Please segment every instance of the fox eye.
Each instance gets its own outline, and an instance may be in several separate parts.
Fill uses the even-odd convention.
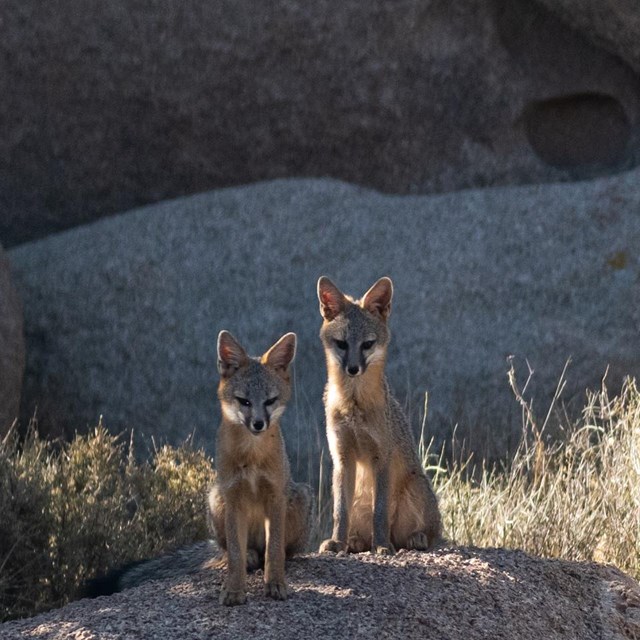
[[[347,342],[342,340],[335,340],[335,343],[338,348],[339,349],[345,351],[347,350],[348,346]]]
[[[362,347],[364,350],[368,350],[372,348],[374,346],[375,342],[375,340],[369,340],[362,343]]]
[[[248,399],[237,396],[236,395],[236,400],[237,400],[239,404],[245,407],[251,407],[251,403]]]
[[[270,406],[274,404],[277,401],[278,397],[279,396],[275,396],[266,400],[264,403],[265,406]]]

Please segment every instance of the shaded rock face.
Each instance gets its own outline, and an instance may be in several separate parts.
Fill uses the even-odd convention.
[[[246,606],[227,608],[217,602],[225,571],[209,569],[185,578],[153,582],[106,598],[79,601],[37,617],[0,624],[0,633],[5,639],[36,637],[46,640],[57,638],[154,638],[171,636],[177,640],[206,637],[227,638],[381,638],[503,639],[614,640],[636,639],[640,631],[640,588],[637,582],[613,568],[594,564],[534,558],[521,552],[498,549],[451,548],[432,553],[402,552],[391,558],[366,554],[341,558],[311,555],[291,561],[286,565],[290,596],[286,602],[273,602],[262,595],[262,576],[253,574],[248,579],[249,597]]]
[[[615,164],[624,154],[630,137],[631,125],[621,105],[610,96],[594,94],[578,94],[531,103],[524,115],[527,138],[535,151],[547,164],[558,167],[573,167],[581,164],[604,165]]]
[[[640,73],[640,13],[637,2],[632,0],[556,0],[537,0],[575,29],[582,33],[596,44],[617,55]]]
[[[0,437],[5,434],[18,415],[20,402],[20,396],[25,364],[25,348],[24,341],[22,309],[19,298],[13,285],[8,258],[0,245]]]
[[[295,394],[283,421],[294,473],[299,478],[316,465],[325,443],[321,397],[326,375],[320,340],[316,279],[328,274],[344,291],[359,296],[381,275],[391,275],[395,284],[387,373],[400,401],[406,400],[417,431],[425,391],[429,392],[429,433],[445,438],[456,423],[472,447],[493,455],[514,444],[521,430],[521,411],[507,385],[507,357],[513,355],[520,384],[527,376],[527,361],[535,372],[529,389],[539,413],[545,412],[567,358],[572,358],[564,400],[581,410],[585,387],[597,388],[608,366],[608,384],[614,388],[624,374],[640,376],[640,359],[636,345],[640,331],[640,268],[636,249],[640,244],[640,170],[615,177],[580,183],[476,190],[437,196],[388,196],[330,180],[284,180],[212,192],[136,210],[13,249],[10,254],[24,302],[28,348],[24,416],[38,403],[41,424],[71,432],[95,424],[101,414],[112,431],[127,428],[177,444],[195,429],[198,443],[212,449],[217,422],[215,337],[222,328],[229,329],[252,354],[259,354],[287,331],[296,331],[300,339],[294,368]]]
[[[312,3],[279,1],[258,7],[242,2],[134,3],[117,0],[108,3],[80,0],[45,6],[7,0],[0,29],[0,88],[4,97],[0,109],[0,238],[7,247],[141,204],[181,195],[275,177],[330,176],[392,193],[422,193],[480,186],[584,178],[629,168],[639,162],[640,86],[637,73],[617,56],[600,49],[548,11],[524,0],[466,0],[453,8],[448,0],[352,3],[333,0]],[[571,152],[563,154],[565,139],[556,136],[567,128]],[[600,153],[602,139],[612,130],[612,142]]]

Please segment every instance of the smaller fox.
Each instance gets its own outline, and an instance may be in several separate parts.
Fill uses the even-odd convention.
[[[325,352],[328,376],[324,397],[327,434],[333,465],[333,535],[321,544],[320,552],[360,552],[370,550],[380,554],[393,554],[396,548],[426,550],[441,538],[441,521],[436,497],[420,463],[408,421],[390,390],[384,374],[384,369],[390,336],[387,321],[390,313],[393,288],[391,279],[384,277],[377,281],[359,301],[345,295],[324,275],[318,282],[318,295],[323,322],[320,333]]]
[[[221,331],[217,341],[218,368],[221,376],[218,391],[222,412],[222,420],[217,436],[216,459],[217,478],[208,498],[212,526],[218,543],[227,554],[227,577],[220,595],[221,605],[236,605],[246,603],[246,572],[264,564],[265,595],[277,600],[286,600],[285,558],[304,550],[308,541],[313,503],[311,487],[291,482],[289,465],[279,423],[291,393],[289,366],[294,359],[296,348],[296,334],[287,333],[259,358],[250,358],[229,331]]]

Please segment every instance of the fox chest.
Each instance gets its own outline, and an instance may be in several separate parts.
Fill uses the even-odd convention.
[[[278,491],[283,483],[284,474],[278,458],[274,456],[253,456],[239,455],[232,458],[226,458],[218,468],[218,481],[223,491],[229,496],[233,495],[238,499],[250,501],[263,501]]]
[[[355,406],[347,407],[342,406],[333,408],[327,415],[327,435],[330,449],[333,459],[351,457],[364,462],[386,456],[388,452],[388,438],[383,417],[379,412],[365,411]]]
[[[218,452],[216,463],[218,474],[217,481],[222,491],[229,495],[233,494],[237,498],[241,497],[253,500],[260,500],[271,494],[278,491],[285,481],[286,471],[282,453],[281,441],[273,437],[256,437],[251,435],[247,437],[241,437],[243,432],[231,431],[223,435],[227,437],[218,441]]]
[[[260,489],[264,490],[270,484],[267,480],[265,473],[260,469],[249,466],[245,466],[237,469],[234,478],[234,483],[237,488],[246,494],[250,494],[256,497]]]
[[[283,492],[282,482],[280,482],[280,474],[274,474],[273,470],[269,469],[264,469],[250,465],[240,465],[222,481],[223,489],[227,494],[232,494],[244,501],[251,502],[264,502]]]

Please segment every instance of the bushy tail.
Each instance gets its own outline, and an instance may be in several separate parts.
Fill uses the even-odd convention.
[[[208,566],[214,566],[221,561],[222,553],[214,540],[208,540],[182,547],[172,553],[156,558],[135,562],[114,570],[103,576],[95,578],[86,582],[81,591],[81,597],[95,598],[99,596],[108,595],[138,586],[148,581],[174,578],[194,573]]]

